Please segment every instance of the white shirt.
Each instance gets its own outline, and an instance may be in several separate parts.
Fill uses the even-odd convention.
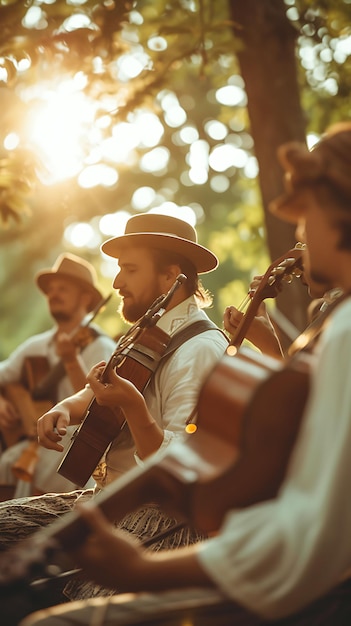
[[[54,328],[29,338],[14,350],[8,358],[0,363],[0,386],[20,381],[26,357],[42,356],[47,358],[50,368],[60,361],[55,349],[54,338],[57,329]],[[45,492],[60,492],[69,491],[78,487],[56,472],[63,453],[40,447],[38,460],[33,479],[33,483],[36,489]],[[100,334],[81,351],[80,356],[88,372],[96,363],[102,360],[108,360],[114,351],[116,344],[113,339],[104,334]],[[3,452],[0,459],[0,484],[15,484],[16,481],[11,470],[12,466],[27,445],[26,441],[14,445]],[[68,376],[63,376],[57,387],[57,402],[73,394],[73,389]],[[61,442],[66,450],[70,442],[71,437],[76,427],[68,427],[68,432]],[[19,480],[16,496],[28,495],[27,485],[21,485]]]
[[[0,363],[0,386],[21,380],[23,367],[26,358],[41,356],[46,357],[51,368],[55,366],[60,360],[56,352],[54,338],[57,329],[53,328],[49,330],[31,337],[25,341],[13,351],[9,357]],[[84,364],[88,371],[97,363],[101,360],[108,360],[115,348],[116,344],[114,340],[105,334],[100,334],[84,348],[80,355]],[[57,389],[57,401],[60,401],[74,392],[68,376],[64,376],[59,383]]]
[[[196,404],[199,390],[205,378],[223,354],[228,343],[223,334],[216,330],[209,330],[191,338],[183,344],[160,364],[144,393],[145,400],[149,411],[157,423],[164,430],[164,437],[160,449],[164,449],[174,437],[184,435],[186,422]],[[136,454],[132,438],[122,434],[114,442],[106,456],[107,470],[107,484],[136,464],[143,464]],[[192,296],[164,314],[158,322],[158,326],[171,336],[195,322],[208,318],[205,312],[199,308],[195,298]]]
[[[351,566],[351,499],[350,495],[351,473],[351,341],[350,323],[351,315],[351,299],[346,299],[331,315],[328,326],[317,344],[316,359],[311,376],[311,389],[297,441],[289,463],[288,472],[277,498],[245,509],[229,512],[219,535],[199,546],[199,561],[223,593],[267,619],[281,618],[297,611],[335,586]]]

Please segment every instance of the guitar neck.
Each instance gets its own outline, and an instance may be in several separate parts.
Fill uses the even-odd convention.
[[[266,271],[252,297],[249,305],[241,321],[231,339],[230,345],[239,348],[246,336],[249,328],[256,314],[261,303],[267,298],[274,298],[278,295],[283,279],[291,281],[294,275],[300,276],[302,269],[302,248],[296,246],[271,264]]]
[[[239,348],[244,340],[247,334],[249,328],[253,320],[257,313],[259,307],[264,298],[259,294],[255,295],[251,300],[250,303],[237,328],[231,339],[230,344],[232,346]]]
[[[155,455],[144,463],[144,467],[134,468],[102,490],[96,497],[94,501],[110,521],[119,521],[127,514],[147,503],[155,502],[179,520],[186,520],[190,523],[196,523],[207,531],[207,521],[204,517],[200,522],[196,510],[196,485],[210,485],[212,481],[232,467],[238,456],[238,446],[228,437],[214,436],[210,429],[202,428],[193,435],[174,440],[162,455]],[[81,519],[74,513],[55,523],[54,536],[65,549],[71,548],[86,539],[86,534],[81,532]]]

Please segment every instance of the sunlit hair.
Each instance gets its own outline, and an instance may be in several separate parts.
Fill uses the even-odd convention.
[[[199,305],[202,308],[208,307],[212,305],[212,295],[204,288],[193,264],[186,258],[174,252],[152,248],[150,252],[155,264],[157,271],[161,273],[165,272],[170,265],[178,265],[180,269],[180,273],[187,275],[187,280],[184,284],[185,289],[188,296],[195,295]]]

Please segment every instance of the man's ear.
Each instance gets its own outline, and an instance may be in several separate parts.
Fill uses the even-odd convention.
[[[165,277],[170,286],[174,283],[178,275],[182,273],[180,266],[177,264],[168,265],[165,271]]]

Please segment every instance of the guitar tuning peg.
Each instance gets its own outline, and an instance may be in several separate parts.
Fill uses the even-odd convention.
[[[286,270],[286,266],[285,268],[282,264],[273,269],[271,274],[274,276],[279,276],[285,272]]]
[[[293,257],[288,257],[281,263],[286,267],[288,267],[295,264],[296,263],[296,259]]]
[[[296,278],[300,278],[302,275],[303,274],[302,269],[297,267],[293,269],[292,273]]]

